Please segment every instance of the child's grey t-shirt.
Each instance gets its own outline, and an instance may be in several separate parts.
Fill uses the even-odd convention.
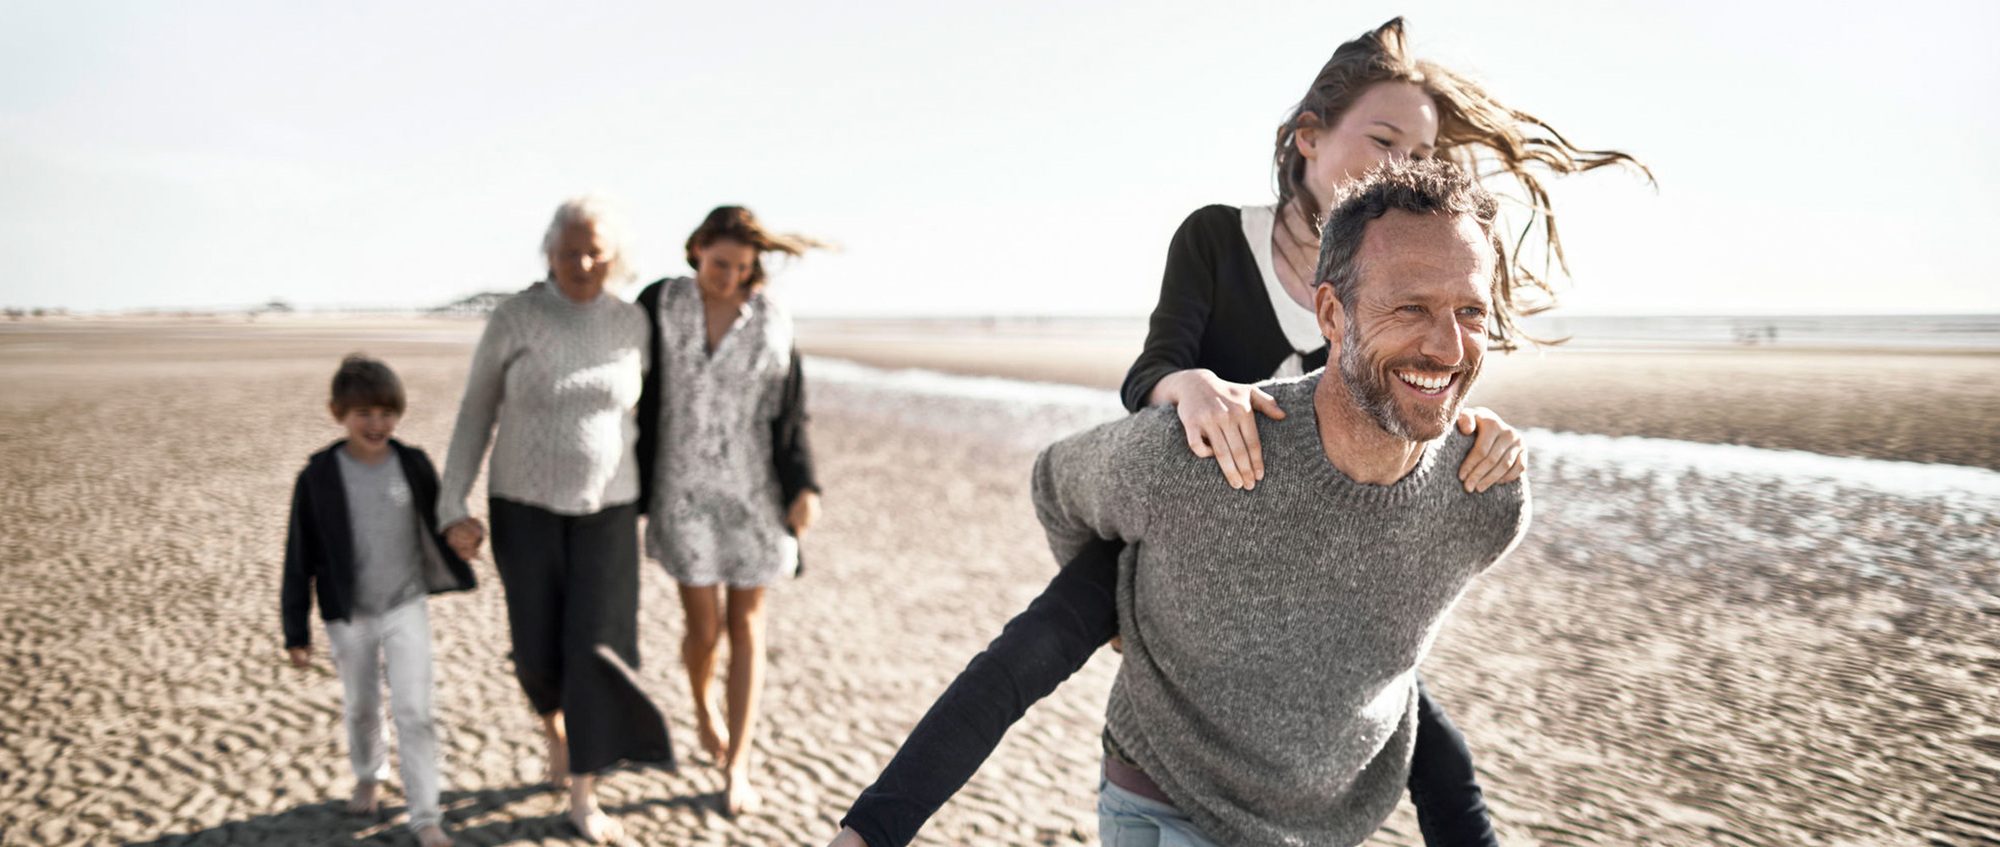
[[[379,615],[424,595],[421,573],[420,527],[413,503],[413,493],[393,452],[374,466],[357,460],[342,449],[336,451],[347,502],[355,557],[355,591],[353,609],[355,615]]]

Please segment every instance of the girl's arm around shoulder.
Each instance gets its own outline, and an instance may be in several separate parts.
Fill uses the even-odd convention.
[[[1150,404],[1154,387],[1167,375],[1198,366],[1202,340],[1216,299],[1216,273],[1222,241],[1240,227],[1240,211],[1229,206],[1211,205],[1195,211],[1183,222],[1170,243],[1159,298],[1150,319],[1148,333],[1141,353],[1128,371],[1120,395],[1129,412]]]

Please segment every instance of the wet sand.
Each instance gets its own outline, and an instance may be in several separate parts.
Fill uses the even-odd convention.
[[[1469,737],[1506,844],[1964,845],[2000,842],[2000,614],[1990,542],[2000,531],[1991,503],[1959,515],[1862,493],[1817,499],[1782,488],[1607,477],[1557,458],[1537,466],[1537,526],[1527,543],[1463,598],[1425,667],[1426,677]],[[442,456],[477,322],[126,322],[0,331],[0,729],[0,844],[199,844],[410,843],[393,820],[357,821],[338,812],[348,787],[337,682],[328,670],[300,673],[284,665],[275,599],[289,483],[305,456],[339,434],[324,412],[325,385],[340,354],[366,348],[400,370],[411,398],[401,436]],[[812,392],[827,516],[807,541],[808,574],[775,592],[760,763],[770,809],[733,822],[715,811],[720,776],[697,758],[677,656],[682,623],[670,582],[651,564],[642,577],[642,679],[672,718],[681,771],[633,770],[611,776],[602,796],[642,844],[817,844],[946,682],[1054,572],[1025,490],[1033,447],[971,429],[911,425],[964,410],[823,381]],[[433,600],[448,820],[466,844],[573,844],[560,796],[532,785],[541,767],[531,716],[508,671],[503,598],[489,562],[479,562],[480,591]],[[1031,715],[919,840],[920,844],[1094,844],[1095,739],[1117,657],[1107,651]],[[1700,424],[1690,396],[1608,395],[1623,380],[1582,364],[1512,388],[1501,378],[1490,401],[1518,423],[1591,420],[1794,447],[1823,424],[1765,426],[1745,405],[1762,394],[1732,370],[1677,369],[1659,360],[1657,373],[1687,380],[1722,423]],[[1993,467],[1992,423],[1952,403],[1876,433],[1825,436],[1855,455],[1892,440],[1896,459],[1938,455]],[[1888,365],[1855,383],[1797,378],[1781,390],[1831,408],[1853,391],[1902,396],[1867,381],[1914,368]],[[1967,410],[1995,409],[1994,375],[1971,365],[1957,375]],[[1748,535],[1687,523],[1689,497],[1708,515],[1742,513]],[[1407,804],[1374,843],[1419,844]],[[1869,570],[1838,569],[1855,541],[1876,542]],[[1960,573],[1949,603],[1922,577]],[[1951,439],[1947,425],[1984,427],[1985,438]],[[1853,510],[1812,517],[1849,499]]]

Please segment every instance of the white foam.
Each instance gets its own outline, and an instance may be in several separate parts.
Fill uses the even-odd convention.
[[[1691,470],[1708,477],[1733,476],[1784,480],[1793,485],[1817,484],[1874,491],[1908,497],[1967,495],[2000,503],[2000,472],[1969,466],[1834,456],[1802,451],[1628,436],[1614,436],[1533,429],[1523,434],[1535,454],[1624,466],[1636,472],[1668,476]]]
[[[1065,384],[982,376],[966,376],[919,369],[881,369],[839,359],[806,357],[812,381],[862,386],[876,390],[969,400],[981,400],[1007,404],[1058,406],[1081,411],[1098,411],[1112,417],[1124,413],[1117,392]]]

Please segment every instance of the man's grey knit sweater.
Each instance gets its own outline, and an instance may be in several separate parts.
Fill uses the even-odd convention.
[[[1033,498],[1058,561],[1068,561],[1091,537],[1120,538],[1129,544],[1120,562],[1117,603],[1125,654],[1106,710],[1109,734],[1209,837],[1222,844],[1351,845],[1362,843],[1390,813],[1404,790],[1415,733],[1415,673],[1446,613],[1472,579],[1509,551],[1526,530],[1530,510],[1526,481],[1466,494],[1454,473],[1472,442],[1454,429],[1430,446],[1416,468],[1392,486],[1357,484],[1326,459],[1318,433],[1312,395],[1322,372],[1264,386],[1287,413],[1285,420],[1258,419],[1267,475],[1252,491],[1232,490],[1210,460],[1191,455],[1174,410],[1155,408],[1060,441],[1041,453],[1033,475]]]

